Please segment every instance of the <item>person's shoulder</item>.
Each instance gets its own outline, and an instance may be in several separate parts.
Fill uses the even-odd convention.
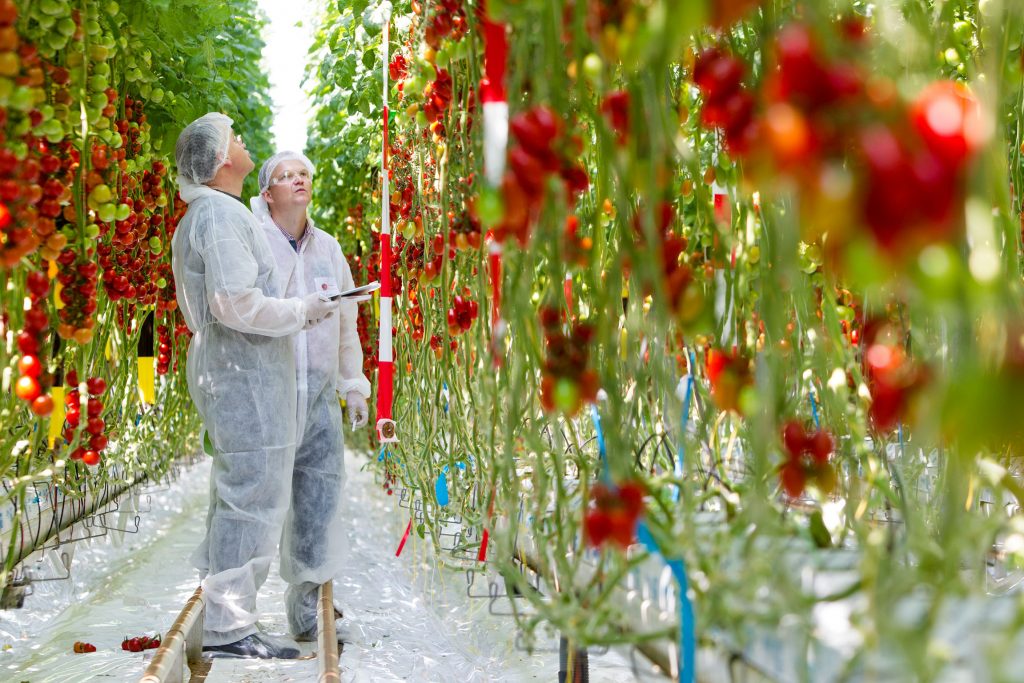
[[[341,246],[336,236],[320,228],[314,226],[315,239],[319,242],[326,245],[326,249],[333,255],[340,257],[342,254]]]

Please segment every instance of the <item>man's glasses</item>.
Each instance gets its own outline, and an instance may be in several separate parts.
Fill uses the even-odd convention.
[[[284,172],[279,176],[271,180],[271,184],[275,185],[288,183],[298,178],[307,181],[311,181],[312,177],[308,170],[303,169],[299,171],[293,171],[289,170]]]

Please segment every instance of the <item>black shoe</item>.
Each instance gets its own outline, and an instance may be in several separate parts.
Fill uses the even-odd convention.
[[[242,658],[281,659],[297,659],[300,655],[299,648],[276,642],[270,638],[260,633],[254,633],[240,640],[228,644],[212,646],[203,646],[203,652],[215,658],[229,657]]]

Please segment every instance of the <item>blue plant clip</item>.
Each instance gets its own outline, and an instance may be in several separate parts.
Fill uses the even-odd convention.
[[[815,399],[815,391],[813,385],[809,391],[809,395],[811,404],[813,421],[816,429],[820,429],[820,420],[818,410],[817,403]]]
[[[680,617],[680,658],[681,664],[680,683],[695,683],[696,647],[694,610],[688,594],[688,582],[686,574],[684,561],[680,558],[670,560],[664,557],[645,522],[641,521],[638,525],[637,532],[637,539],[652,553],[661,556],[677,581],[679,597]]]
[[[446,507],[449,503],[449,497],[447,479],[448,466],[446,465],[438,476],[435,485],[435,496],[440,507]]]
[[[610,470],[608,462],[605,439],[604,439],[600,416],[596,405],[591,405],[591,416],[595,429],[598,448],[602,464],[602,469],[600,478],[601,482],[607,485],[611,484]]]

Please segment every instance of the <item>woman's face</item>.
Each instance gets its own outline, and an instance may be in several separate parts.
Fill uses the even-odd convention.
[[[278,164],[271,178],[269,188],[264,192],[264,197],[272,211],[301,206],[305,208],[310,201],[312,179],[306,166],[299,160],[289,159]]]

